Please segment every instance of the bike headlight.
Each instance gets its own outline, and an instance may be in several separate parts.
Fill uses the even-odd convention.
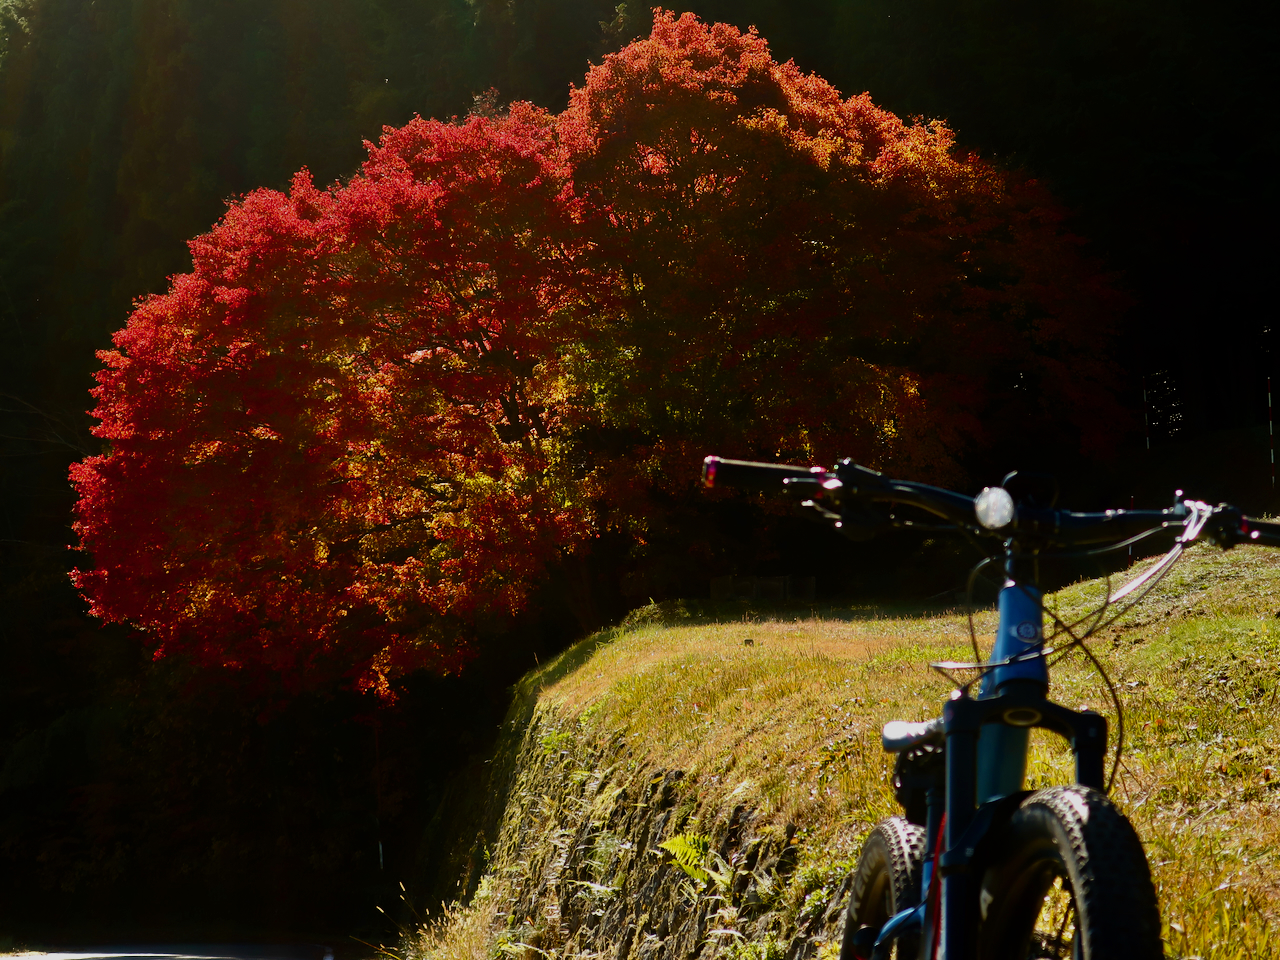
[[[975,512],[979,523],[987,529],[998,530],[1007,526],[1013,521],[1015,514],[1015,505],[1009,493],[1003,487],[986,487],[975,499]]]

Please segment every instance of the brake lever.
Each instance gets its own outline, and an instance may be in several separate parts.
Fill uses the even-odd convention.
[[[852,496],[840,475],[826,473],[805,477],[787,478],[783,480],[784,489],[791,495],[803,497],[800,507],[830,525],[848,539],[860,542],[872,539],[878,532],[891,526],[890,520],[856,496],[857,488],[852,488]],[[868,475],[880,476],[862,468]]]
[[[816,514],[817,518],[838,528],[841,520],[840,507],[842,487],[839,480],[830,474],[816,474],[810,477],[801,477],[787,478],[782,481],[785,492],[790,496],[801,498],[800,508],[805,511]],[[827,503],[833,508],[829,510]]]
[[[1258,539],[1257,531],[1249,531],[1245,523],[1242,511],[1238,508],[1224,503],[1214,507],[1203,525],[1203,532],[1209,543],[1225,551],[1237,545]]]

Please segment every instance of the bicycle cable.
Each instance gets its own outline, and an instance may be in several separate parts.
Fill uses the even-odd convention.
[[[974,620],[973,588],[979,573],[985,566],[995,561],[998,558],[987,556],[971,569],[966,586],[966,596],[965,603],[969,633],[975,662],[981,662],[983,658],[979,649]]]
[[[1070,627],[1053,611],[1048,609],[1041,600],[1040,605],[1041,611],[1052,619],[1057,628],[1056,632],[1045,639],[1051,639],[1065,632],[1071,639],[1071,643],[1055,651],[1058,655],[1046,665],[1048,669],[1062,660],[1071,649],[1078,647],[1090,661],[1106,688],[1116,713],[1116,747],[1111,770],[1104,787],[1104,793],[1109,794],[1117,775],[1123,751],[1125,727],[1123,706],[1116,689],[1102,663],[1084,642],[1092,633],[1091,631],[1077,636]],[[1108,604],[1105,600],[1101,609],[1105,610]],[[1084,622],[1085,617],[1076,623]]]
[[[1207,504],[1185,501],[1191,513],[1183,523],[1183,531],[1172,548],[1152,566],[1112,593],[1110,573],[1106,577],[1106,587],[1102,605],[1069,624],[1044,604],[1044,598],[1019,585],[1022,590],[1054,624],[1054,632],[1042,638],[1046,642],[1065,634],[1071,641],[1061,648],[1044,651],[1039,655],[1054,658],[1045,665],[1049,668],[1062,661],[1074,648],[1079,648],[1089,661],[1101,680],[1114,707],[1116,719],[1116,747],[1104,792],[1109,794],[1115,783],[1124,750],[1125,726],[1123,705],[1117,690],[1104,665],[1084,641],[1111,625],[1141,602],[1160,582],[1202,530],[1213,510]],[[989,663],[984,664],[978,643],[973,617],[972,590],[981,569],[998,558],[988,556],[972,568],[966,586],[967,622],[976,665],[997,666]],[[1058,556],[1065,558],[1103,555],[1130,546],[1167,529],[1162,525],[1106,547]],[[1077,635],[1076,629],[1088,622],[1088,627]],[[1119,605],[1109,617],[1106,613]]]
[[[1107,595],[1091,627],[1079,636],[1041,602],[1041,612],[1049,614],[1058,629],[1048,640],[1064,631],[1073,641],[1059,650],[1056,658],[1046,666],[1052,667],[1076,646],[1088,658],[1101,679],[1116,710],[1116,750],[1104,791],[1109,794],[1117,777],[1123,753],[1125,728],[1122,702],[1113,682],[1100,660],[1084,642],[1091,636],[1114,623],[1144,599],[1164,577],[1185,551],[1186,547],[1198,537],[1212,513],[1212,508],[1200,502],[1185,501],[1191,513],[1183,523],[1184,529],[1172,548],[1151,567],[1127,583],[1113,594],[1110,590],[1110,577],[1108,577]],[[1108,608],[1136,591],[1136,596],[1104,621],[1103,616]],[[1135,542],[1165,528],[1161,526],[1129,540]],[[1078,626],[1092,615],[1086,615],[1071,626]],[[1122,541],[1111,549],[1128,545]]]
[[[1120,550],[1140,542],[1145,539],[1166,531],[1168,528],[1162,525],[1149,529],[1119,542],[1101,547],[1067,553],[1053,554],[1054,559],[1075,559],[1103,555]]]
[[[1212,508],[1202,502],[1184,501],[1190,512],[1183,524],[1184,530],[1170,550],[1153,565],[1112,594],[1110,590],[1108,577],[1108,594],[1099,610],[1083,617],[1071,626],[1077,626],[1096,614],[1096,623],[1076,640],[1074,633],[1068,632],[1078,644],[1101,629],[1110,626],[1144,599],[1161,581],[1193,541],[1199,536],[1212,513]],[[1102,619],[1106,609],[1137,591],[1136,595],[1108,618]],[[1057,624],[1062,625],[1056,614],[1051,614]],[[1167,529],[1159,526],[1154,532]],[[1149,531],[1139,537],[1149,535],[1154,531]],[[1115,546],[1127,545],[1123,542]]]

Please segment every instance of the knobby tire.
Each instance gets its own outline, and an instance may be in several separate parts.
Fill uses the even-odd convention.
[[[1162,960],[1163,951],[1157,899],[1140,839],[1125,816],[1100,792],[1076,785],[1041,790],[1027,797],[992,844],[993,859],[983,875],[979,899],[980,925],[978,957],[982,960],[1041,960],[1048,957],[1075,960]]]
[[[852,942],[855,933],[864,925],[878,930],[896,913],[919,902],[921,894],[921,873],[926,834],[925,828],[896,816],[884,820],[871,831],[864,844],[854,873],[840,953],[840,960],[859,960]],[[904,934],[898,941],[894,956],[903,960],[916,960],[919,936],[913,931]]]

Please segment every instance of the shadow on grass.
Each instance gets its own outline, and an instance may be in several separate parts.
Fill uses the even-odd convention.
[[[599,647],[614,637],[610,630],[584,639],[528,673],[511,688],[512,698],[499,738],[490,755],[481,758],[451,784],[447,807],[452,811],[447,828],[456,839],[444,853],[442,875],[462,876],[456,888],[447,892],[446,897],[467,903],[475,893],[490,860],[490,846],[499,842],[502,818],[518,776],[521,751],[534,720],[540,692],[586,663]],[[434,829],[446,829],[442,821]]]
[[[533,715],[539,695],[543,689],[554,684],[586,663],[600,646],[612,639],[618,628],[612,628],[583,639],[559,654],[552,660],[527,674],[513,687],[512,706],[506,723],[523,727]]]
[[[594,644],[584,641],[587,651],[573,666],[581,665],[600,642],[606,642],[620,633],[651,626],[669,627],[737,623],[747,625],[768,621],[797,622],[813,619],[860,622],[889,619],[910,619],[953,615],[961,618],[967,612],[962,600],[950,592],[944,597],[925,600],[869,603],[830,602],[820,603],[785,601],[781,602],[686,600],[673,600],[650,604],[632,611],[623,620],[620,626],[596,635]],[[995,609],[993,604],[978,602],[974,611]],[[577,646],[566,653],[577,651]]]

